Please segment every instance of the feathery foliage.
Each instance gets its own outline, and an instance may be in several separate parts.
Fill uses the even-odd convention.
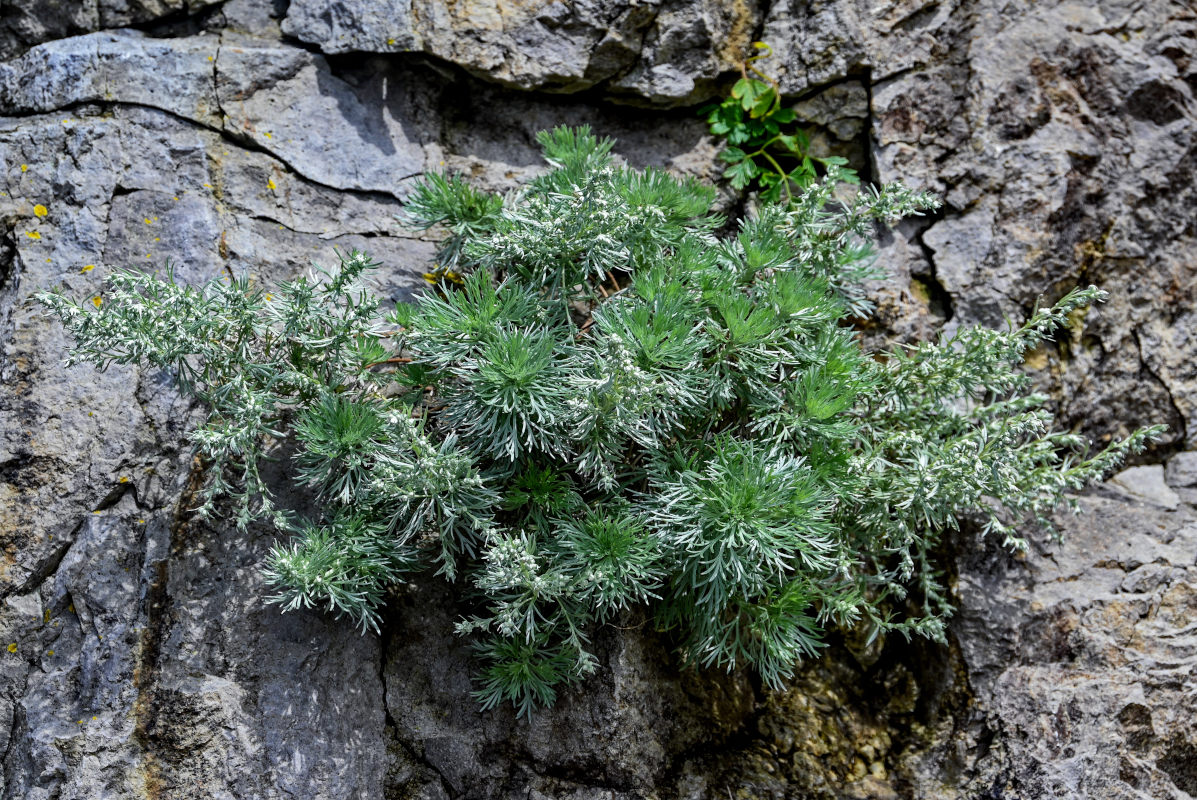
[[[294,535],[272,552],[265,570],[283,608],[318,607],[375,629],[390,586],[433,569],[464,588],[460,633],[475,637],[481,674],[476,695],[485,708],[508,701],[527,714],[597,668],[590,642],[596,628],[639,608],[676,634],[685,658],[701,665],[756,668],[775,687],[818,648],[828,625],[939,637],[951,608],[933,558],[943,533],[972,517],[1016,548],[1024,521],[1045,522],[1067,492],[1099,477],[1160,431],[1147,428],[1091,456],[1079,436],[1053,431],[1043,397],[1031,394],[1018,367],[1027,349],[1050,337],[1073,310],[1103,298],[1095,287],[1076,291],[1010,330],[963,329],[951,337],[885,353],[866,353],[848,322],[870,308],[861,283],[876,272],[867,242],[874,226],[934,207],[935,199],[897,185],[861,189],[847,206],[831,201],[838,165],[786,206],[768,206],[721,239],[711,188],[659,172],[616,167],[607,140],[564,127],[540,136],[551,170],[505,199],[488,195],[455,178],[427,177],[407,205],[411,224],[445,230],[439,264],[459,276],[386,313],[362,282],[376,265],[358,251],[342,256],[339,267],[264,292],[243,279],[196,288],[132,271],[112,274],[103,306],[93,311],[53,292],[38,296],[77,341],[70,361],[145,363],[174,371],[181,386],[211,409],[193,441],[208,465],[205,513],[217,495],[232,498],[238,524],[265,517]],[[277,507],[257,468],[269,441],[290,435],[296,446],[295,475],[317,498],[320,518],[301,522]]]

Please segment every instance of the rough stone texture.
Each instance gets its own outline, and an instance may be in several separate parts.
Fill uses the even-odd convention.
[[[1070,342],[1043,354],[1044,380],[1060,397],[1062,417],[1071,424],[1084,423],[1098,436],[1119,435],[1149,419],[1167,421],[1175,439],[1193,447],[1197,439],[1191,307],[1197,276],[1197,232],[1191,212],[1197,163],[1192,88],[1197,85],[1197,16],[1186,2],[1156,2],[1140,5],[1105,2],[1097,4],[1047,3],[957,3],[904,8],[908,14],[890,30],[864,34],[859,55],[842,56],[849,71],[863,58],[872,80],[877,179],[913,178],[946,197],[942,218],[913,235],[923,246],[924,267],[949,295],[954,316],[949,325],[1024,318],[1040,297],[1051,300],[1076,284],[1096,283],[1111,293],[1111,303],[1092,312]],[[820,63],[803,65],[820,80],[830,67]],[[890,50],[894,60],[867,56]],[[892,36],[908,46],[885,47]]]
[[[645,798],[769,797],[1130,798],[1197,796],[1197,745],[1188,716],[1196,700],[1197,354],[1195,350],[1197,13],[1183,0],[1064,2],[797,0],[534,3],[371,0],[0,0],[0,648],[0,798]],[[234,270],[273,280],[334,258],[333,248],[363,247],[393,269],[379,277],[383,292],[398,299],[417,283],[433,247],[395,222],[412,174],[444,166],[504,190],[540,169],[533,134],[556,124],[592,124],[630,161],[713,179],[719,166],[693,104],[723,89],[752,38],[775,46],[774,68],[819,148],[848,156],[867,179],[902,179],[944,194],[945,209],[885,236],[881,255],[894,277],[877,285],[878,337],[919,338],[966,323],[1015,320],[1079,282],[1098,282],[1113,295],[1065,340],[1027,362],[1058,400],[1063,419],[1102,439],[1146,422],[1168,422],[1174,437],[1144,466],[1083,501],[1087,515],[1062,521],[1063,543],[1040,542],[1021,559],[962,536],[946,561],[961,598],[949,645],[838,639],[782,693],[765,693],[746,673],[732,678],[680,670],[667,642],[636,627],[602,638],[602,674],[527,724],[505,710],[482,714],[468,697],[469,648],[449,632],[453,611],[435,580],[399,593],[382,636],[363,637],[324,617],[264,608],[257,566],[273,535],[203,527],[191,521],[185,432],[198,413],[154,372],[60,367],[65,338],[25,300],[44,285],[102,298],[102,277],[116,266],[162,267],[169,257],[181,279],[200,282]]]
[[[644,797],[669,785],[672,773],[701,752],[721,746],[747,723],[757,701],[747,675],[726,676],[680,669],[663,640],[651,635],[605,634],[597,644],[601,664],[597,676],[581,690],[564,692],[556,706],[535,715],[531,722],[516,719],[510,707],[486,714],[461,699],[471,691],[469,647],[464,641],[445,641],[455,615],[452,597],[442,586],[411,587],[396,604],[390,643],[385,656],[386,703],[398,742],[427,769],[421,779],[426,796],[501,798],[517,796],[600,797],[596,790],[608,791],[610,797]],[[623,628],[642,627],[644,620],[624,620]]]
[[[1141,500],[1155,504],[1168,510],[1177,510],[1181,499],[1176,491],[1166,482],[1164,466],[1158,465],[1143,465],[1128,468],[1110,478],[1111,485],[1120,489]]]
[[[219,3],[223,0],[37,0],[33,3],[22,0],[4,0],[0,5],[0,59],[12,57],[26,48],[43,42],[107,28],[155,22],[199,11]]]
[[[1197,741],[1188,710],[1197,691],[1197,634],[1197,520],[1190,509],[1174,512],[1117,498],[1091,498],[1082,503],[1086,516],[1068,521],[1063,543],[1044,543],[1022,561],[1002,558],[980,549],[961,566],[959,594],[966,598],[955,631],[976,703],[967,725],[955,735],[963,745],[965,781],[936,790],[943,796],[1158,798],[1187,798],[1197,787]],[[916,766],[924,780],[941,766],[924,758]]]
[[[1176,454],[1168,461],[1165,472],[1166,483],[1177,492],[1180,498],[1185,502],[1197,505],[1197,452],[1182,452]]]
[[[759,6],[746,0],[727,3],[716,0],[621,0],[612,3],[599,0],[532,2],[525,0],[473,0],[459,3],[436,0],[292,0],[282,26],[283,32],[319,46],[323,52],[421,52],[444,59],[482,76],[517,88],[572,92],[605,85],[640,102],[675,104],[709,95],[720,74],[735,69],[761,18]]]

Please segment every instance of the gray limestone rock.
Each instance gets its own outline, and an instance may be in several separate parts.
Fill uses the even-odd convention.
[[[1164,468],[1160,465],[1142,465],[1123,470],[1110,478],[1110,484],[1144,501],[1158,505],[1169,510],[1176,510],[1180,502],[1180,497],[1165,480]]]
[[[1139,507],[1116,500],[1094,498],[1083,502],[1084,515],[1067,520],[1062,543],[1047,545],[1002,569],[973,556],[962,566],[960,579],[963,602],[956,632],[981,717],[970,765],[972,785],[1002,787],[1010,797],[1061,796],[1086,797],[1184,797],[1192,788],[1195,741],[1183,699],[1197,689],[1192,665],[1197,662],[1197,643],[1192,624],[1197,574],[1197,522],[1191,514]],[[967,789],[948,796],[974,796]]]
[[[1167,463],[1165,474],[1166,483],[1176,491],[1181,500],[1191,505],[1197,505],[1197,452],[1186,451],[1174,455]]]
[[[547,796],[600,797],[599,788],[627,798],[649,796],[666,786],[683,753],[720,746],[744,724],[755,707],[755,696],[746,674],[729,679],[717,673],[684,670],[668,650],[668,642],[645,632],[605,632],[595,645],[601,662],[596,676],[577,690],[565,691],[552,708],[535,712],[530,719],[517,718],[510,706],[483,713],[473,704],[460,702],[473,688],[469,642],[451,639],[452,622],[461,615],[444,585],[412,586],[399,597],[383,668],[387,706],[398,740],[432,772],[424,775],[426,792],[445,790],[450,797],[500,798],[540,792]],[[619,626],[633,631],[645,627],[645,619],[626,619]]]
[[[398,591],[383,636],[362,636],[329,618],[266,607],[258,566],[276,534],[193,521],[186,433],[199,415],[162,374],[131,368],[62,367],[65,338],[27,299],[48,285],[103,302],[103,277],[115,267],[174,268],[178,279],[196,283],[236,271],[271,281],[335,259],[334,248],[363,247],[387,266],[377,277],[383,295],[399,300],[419,284],[435,248],[397,221],[411,174],[444,167],[503,191],[541,170],[533,134],[556,124],[591,124],[629,162],[715,179],[717,144],[690,105],[725,89],[752,38],[774,45],[773,67],[818,147],[848,156],[867,179],[903,180],[945,195],[945,209],[883,235],[881,257],[894,275],[873,287],[880,327],[868,335],[913,340],[967,323],[1015,321],[1077,283],[1100,283],[1112,298],[1027,361],[1063,416],[1099,439],[1160,420],[1192,450],[1197,399],[1194,335],[1197,19],[1185,0],[1067,2],[772,2],[469,3],[277,0],[0,1],[0,710],[0,798],[389,798],[904,797],[1176,797],[1197,793],[1197,745],[1185,712],[1193,697],[1197,467],[1185,451],[1083,501],[1085,516],[1060,520],[1064,538],[1017,557],[963,535],[945,556],[960,604],[948,644],[837,640],[782,693],[763,692],[751,678],[681,670],[668,640],[636,627],[604,635],[599,675],[529,722],[472,704],[468,644],[451,633],[457,609],[434,579]]]
[[[560,92],[574,92],[606,85],[638,102],[672,105],[710,96],[716,77],[736,68],[761,17],[757,5],[750,2],[639,0],[524,3],[499,0],[465,3],[446,3],[436,0],[293,0],[287,10],[282,32],[315,45],[328,54],[355,52],[422,52],[459,65],[477,75],[513,87]]]
[[[212,78],[218,43],[217,37],[196,37],[184,40],[152,39],[132,30],[115,33],[97,33],[55,41],[35,48],[13,60],[0,65],[0,106],[7,114],[24,114],[68,110],[81,103],[118,103],[151,106],[212,126],[220,123],[220,112]]]
[[[104,29],[138,24],[153,23],[199,12],[219,4],[225,0],[7,0],[0,8],[0,60],[11,58],[29,47],[45,42]]]
[[[1183,209],[1191,207],[1195,146],[1191,107],[1197,49],[1192,12],[1186,4],[1161,1],[1145,5],[1053,3],[1006,6],[999,12],[982,2],[916,6],[894,4],[913,15],[890,29],[865,16],[849,17],[866,46],[837,50],[837,58],[864,60],[873,78],[872,112],[878,180],[904,179],[943,193],[948,205],[920,234],[932,260],[931,271],[952,301],[950,326],[1024,319],[1029,309],[1079,284],[1095,283],[1111,293],[1109,302],[1087,314],[1068,342],[1042,352],[1034,362],[1043,385],[1057,396],[1064,419],[1104,438],[1152,420],[1168,423],[1172,441],[1193,441],[1192,323],[1187,298],[1197,277],[1192,268],[1197,239]]]

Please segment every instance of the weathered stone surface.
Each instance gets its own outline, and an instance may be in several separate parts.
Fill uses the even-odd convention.
[[[1164,467],[1157,465],[1144,465],[1128,468],[1118,473],[1109,480],[1110,484],[1145,502],[1149,502],[1169,510],[1177,510],[1181,498],[1165,481]]]
[[[2,728],[16,732],[6,745],[6,797],[84,797],[101,788],[110,797],[186,797],[199,784],[216,797],[319,795],[374,798],[384,770],[384,755],[373,746],[384,736],[377,643],[316,616],[286,617],[260,605],[264,592],[256,567],[272,537],[249,538],[209,531],[182,539],[188,506],[177,507],[187,462],[179,457],[192,409],[178,398],[166,377],[118,367],[100,376],[90,369],[57,367],[65,342],[24,299],[36,288],[59,284],[75,295],[103,297],[101,278],[114,265],[158,266],[175,258],[177,278],[196,282],[220,276],[226,268],[274,278],[301,270],[314,257],[327,262],[333,247],[366,246],[394,264],[424,263],[431,245],[394,235],[394,200],[335,192],[305,181],[264,153],[236,148],[217,132],[156,109],[116,103],[109,109],[83,109],[65,122],[59,114],[0,123],[0,149],[8,158],[0,215],[6,231],[4,380],[1,463],[4,477],[0,524],[5,542],[3,628],[15,651],[6,653]],[[412,281],[401,273],[384,279],[394,293],[406,292]],[[320,663],[331,673],[317,682],[296,681]]]
[[[564,692],[553,708],[536,712],[530,720],[518,719],[508,706],[486,713],[460,700],[471,692],[472,667],[468,642],[449,638],[455,616],[452,595],[441,585],[411,587],[398,602],[383,671],[387,686],[386,702],[398,740],[438,776],[431,785],[453,797],[565,796],[600,797],[599,789],[627,798],[649,796],[667,784],[682,755],[696,748],[717,747],[744,724],[755,706],[755,695],[745,674],[730,680],[718,674],[683,671],[663,641],[651,636],[606,632],[597,645],[601,665],[595,677],[578,690]]]
[[[671,105],[709,95],[719,74],[735,69],[761,17],[757,4],[743,0],[735,2],[660,0],[645,2],[513,2],[506,0],[448,3],[437,0],[335,0],[292,0],[282,26],[284,33],[319,46],[324,53],[367,52],[422,52],[453,62],[482,77],[515,87],[570,92],[606,85],[639,101]]]
[[[266,280],[293,276],[338,248],[364,247],[387,266],[377,280],[396,299],[418,284],[433,246],[396,223],[410,174],[443,166],[501,190],[541,170],[533,134],[556,124],[590,124],[629,161],[713,179],[718,148],[690,106],[721,87],[754,37],[775,46],[774,68],[819,148],[847,155],[868,179],[902,179],[945,195],[944,211],[885,234],[881,255],[894,277],[877,285],[878,337],[925,338],[941,327],[1016,319],[1077,283],[1098,282],[1113,296],[1058,345],[1029,360],[1069,423],[1101,437],[1162,420],[1191,451],[1197,443],[1194,340],[1197,17],[1183,0],[1138,3],[818,2],[463,3],[277,0],[92,0],[82,3],[12,0],[0,7],[0,681],[1,798],[529,797],[533,798],[882,797],[1176,797],[1197,793],[1197,747],[1186,714],[1193,698],[1196,468],[1188,451],[1133,474],[1084,502],[1087,515],[1062,521],[1065,539],[1014,559],[989,543],[961,540],[955,571],[961,605],[949,645],[833,641],[826,657],[804,668],[786,693],[764,693],[748,677],[679,672],[668,642],[632,629],[601,640],[601,674],[528,723],[472,705],[468,645],[450,632],[454,613],[435,581],[400,592],[382,637],[363,637],[328,618],[264,608],[258,566],[272,535],[203,528],[190,521],[185,433],[198,414],[160,374],[59,366],[67,342],[26,298],[46,285],[103,300],[102,277],[115,267],[174,265],[179,279],[198,282],[241,270]]]
[[[236,42],[223,45],[214,75],[227,130],[275,155],[309,179],[334,188],[400,194],[402,182],[423,171],[425,154],[420,144],[410,138],[413,128],[408,87],[371,84],[354,88],[332,74],[324,60],[292,47],[264,47]]]
[[[184,40],[157,40],[132,32],[122,32],[118,34],[97,33],[54,42],[34,48],[23,56],[0,67],[0,105],[9,113],[33,113],[68,109],[80,103],[115,102],[150,106],[210,125],[219,125],[220,115],[212,80],[213,64],[219,41],[214,37],[200,37]]]
[[[26,48],[44,42],[99,30],[167,19],[183,14],[194,13],[222,2],[224,0],[7,0],[0,8],[0,59],[12,58]]]
[[[1043,382],[1058,395],[1065,421],[1084,424],[1098,436],[1119,435],[1146,421],[1166,421],[1174,441],[1194,442],[1192,330],[1187,298],[1197,281],[1197,241],[1191,215],[1195,153],[1192,102],[1197,50],[1192,9],[1186,3],[1156,2],[1138,8],[1119,4],[1031,4],[994,11],[985,2],[911,8],[907,22],[887,32],[861,25],[863,47],[837,51],[849,72],[855,63],[872,71],[876,178],[914,181],[943,194],[948,202],[940,217],[918,234],[930,257],[932,274],[952,299],[953,325],[1021,318],[1036,304],[1079,284],[1096,283],[1111,293],[1110,303],[1091,312],[1070,341],[1042,358]]]
[[[1041,546],[1021,561],[971,556],[961,568],[960,589],[963,605],[955,628],[980,720],[974,733],[966,770],[971,780],[947,796],[976,797],[991,789],[1010,797],[1185,797],[1193,788],[1196,740],[1186,707],[1196,687],[1197,641],[1193,627],[1197,614],[1197,523],[1190,509],[1171,512],[1095,497],[1082,503],[1086,515],[1068,520],[1063,543]]]
[[[734,796],[780,798],[1047,798],[1187,798],[1193,787],[1194,737],[1187,705],[1196,688],[1197,520],[1191,508],[1171,512],[1113,496],[1084,498],[1082,515],[1059,520],[1064,538],[1059,543],[1036,542],[1024,558],[1002,552],[994,543],[967,538],[956,566],[960,608],[951,626],[949,648],[889,641],[872,653],[841,646],[800,672],[791,689],[768,698],[743,749],[727,748],[702,771],[711,784]]]
[[[1165,472],[1166,483],[1175,490],[1183,501],[1192,505],[1197,505],[1197,452],[1182,452],[1176,454],[1168,461]]]

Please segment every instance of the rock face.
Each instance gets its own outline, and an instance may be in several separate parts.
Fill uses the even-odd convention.
[[[604,3],[397,0],[8,0],[0,5],[0,583],[0,798],[641,798],[769,797],[1128,798],[1197,796],[1197,743],[1188,716],[1197,692],[1197,521],[1197,214],[1197,15],[1186,1],[1064,3],[663,0]],[[875,286],[882,336],[910,339],[978,321],[1014,320],[1077,283],[1098,283],[1112,294],[1058,345],[1033,354],[1028,366],[1058,401],[1062,420],[1100,439],[1148,422],[1168,422],[1172,437],[1151,459],[1082,502],[1088,514],[1062,521],[1065,536],[1018,559],[963,537],[952,560],[960,605],[948,645],[837,641],[783,693],[765,693],[750,677],[681,672],[667,641],[633,629],[602,640],[602,674],[529,723],[504,711],[480,713],[468,697],[469,648],[450,633],[452,609],[434,580],[399,593],[383,636],[362,636],[328,618],[267,608],[257,567],[273,535],[204,527],[192,520],[185,433],[197,413],[158,373],[59,366],[66,340],[26,299],[46,285],[102,300],[102,277],[116,267],[162,268],[169,257],[180,279],[199,282],[233,269],[273,281],[334,258],[333,248],[361,247],[392,267],[381,289],[396,299],[413,289],[434,247],[396,222],[411,177],[428,169],[455,169],[492,188],[508,188],[539,169],[533,133],[556,124],[592,124],[630,161],[715,179],[717,149],[693,109],[724,89],[753,38],[774,46],[773,68],[819,146],[848,156],[870,180],[903,180],[944,194],[939,215],[904,223],[880,250],[894,277]]]
[[[985,710],[974,731],[957,732],[956,737],[987,751],[966,767],[971,785],[1002,797],[1189,797],[1197,788],[1197,739],[1186,709],[1197,686],[1197,637],[1192,626],[1197,608],[1197,521],[1190,508],[1176,512],[1134,495],[1090,498],[1083,503],[1086,516],[1070,522],[1064,543],[1043,545],[1022,563],[972,557],[961,569],[959,592],[975,599],[965,604],[956,630],[971,688]],[[973,796],[957,790],[944,796]]]
[[[319,47],[323,53],[370,52],[421,52],[452,62],[479,76],[518,88],[573,92],[602,86],[642,102],[676,105],[710,94],[719,75],[735,69],[761,22],[762,9],[747,0],[725,3],[714,0],[636,0],[561,2],[494,0],[458,3],[435,0],[294,0],[287,9],[282,32]]]

